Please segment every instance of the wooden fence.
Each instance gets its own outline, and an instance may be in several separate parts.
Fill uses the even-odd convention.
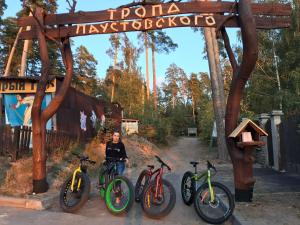
[[[31,127],[21,126],[23,127],[11,127],[8,125],[0,125],[0,155],[7,156],[11,157],[12,161],[15,161],[25,155],[31,154],[32,150],[32,132]],[[46,136],[46,149],[49,155],[53,149],[61,148],[63,150],[67,149],[71,142],[76,141],[77,138],[72,136],[65,132],[58,131],[48,130]]]

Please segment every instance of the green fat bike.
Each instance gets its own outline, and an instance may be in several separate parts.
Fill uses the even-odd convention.
[[[207,170],[201,174],[198,174],[197,170],[197,166],[198,162],[190,162],[193,166],[195,168],[195,172],[187,171],[183,176],[181,186],[181,192],[183,200],[186,205],[191,205],[193,202],[196,211],[199,216],[205,221],[212,224],[219,224],[225,222],[232,214],[234,210],[235,205],[233,196],[228,188],[224,185],[218,182],[211,181],[211,177],[217,172],[216,168],[207,160]]]
[[[126,160],[111,158],[107,157],[100,169],[99,178],[99,188],[100,196],[105,199],[106,206],[110,213],[115,214],[113,215],[118,215],[129,212],[133,204],[134,200],[134,188],[132,183],[129,179],[124,176],[119,175],[117,171],[117,165],[119,162],[123,162]]]

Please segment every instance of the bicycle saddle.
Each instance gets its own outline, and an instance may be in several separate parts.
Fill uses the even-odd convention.
[[[199,162],[191,161],[190,164],[192,164],[194,167],[199,164]]]
[[[155,168],[155,166],[153,165],[147,165],[148,168],[151,169],[151,170]]]

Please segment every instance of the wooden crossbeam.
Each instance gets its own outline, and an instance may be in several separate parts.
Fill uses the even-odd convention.
[[[85,12],[80,11],[73,14],[68,13],[62,14],[51,14],[45,15],[45,24],[50,26],[57,25],[77,24],[86,23],[94,23],[108,21],[130,20],[135,19],[160,17],[165,16],[194,13],[196,14],[203,13],[224,14],[233,13],[237,14],[237,7],[238,3],[223,1],[225,2],[195,2],[173,3],[166,3],[154,5],[147,5],[142,7],[126,8],[111,9],[99,11]],[[251,3],[253,14],[256,15],[279,16],[289,16],[291,13],[291,4],[267,3]],[[32,26],[37,25],[35,19],[32,17],[23,17],[18,20],[18,25],[23,27],[26,26]]]
[[[115,33],[120,32],[138,31],[149,30],[154,30],[178,27],[220,27],[222,24],[226,27],[239,27],[237,16],[208,15],[203,16],[197,15],[193,15],[191,16],[175,16],[160,18],[151,18],[140,20],[127,21],[107,22],[95,24],[81,24],[69,26],[61,26],[57,28],[51,28],[45,30],[46,35],[56,39],[64,37],[70,37],[90,35]],[[267,17],[255,16],[256,25],[258,29],[264,29],[285,28],[290,26],[290,18]],[[20,34],[20,39],[37,39],[36,30],[35,28],[29,31],[25,31]]]

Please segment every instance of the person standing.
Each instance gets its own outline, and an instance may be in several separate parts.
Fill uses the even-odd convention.
[[[117,164],[117,171],[119,175],[123,175],[123,174],[125,170],[125,162],[128,163],[128,159],[126,151],[125,146],[121,140],[120,138],[120,134],[118,131],[114,131],[111,141],[107,142],[106,146],[106,150],[105,152],[106,158],[110,158],[118,160],[122,159],[126,162],[120,161],[118,161]]]

